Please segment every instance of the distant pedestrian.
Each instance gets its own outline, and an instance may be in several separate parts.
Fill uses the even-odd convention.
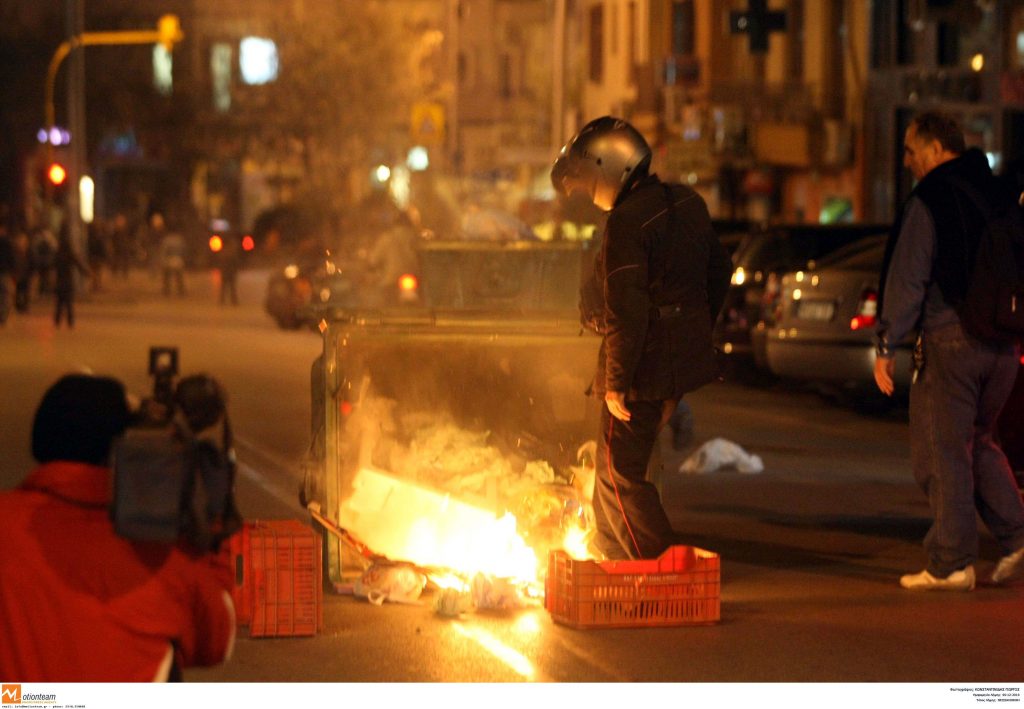
[[[162,242],[167,233],[166,222],[161,212],[153,212],[150,216],[147,223],[141,226],[137,235],[138,253],[140,260],[147,265],[154,279],[159,277],[161,267],[160,250]]]
[[[53,292],[53,276],[54,258],[57,247],[57,240],[52,231],[45,227],[36,230],[31,238],[31,254],[32,268],[35,272],[37,277],[37,292],[40,296]]]
[[[91,281],[90,290],[95,293],[103,291],[103,272],[108,262],[110,250],[106,224],[100,219],[96,219],[89,226],[87,233],[87,249],[88,263],[91,273]]]
[[[15,284],[15,308],[18,313],[26,313],[29,307],[31,278],[33,270],[29,236],[25,232],[21,231],[16,234],[13,243],[13,264],[12,273]]]
[[[129,273],[134,247],[132,233],[129,227],[127,218],[124,214],[119,212],[115,216],[111,225],[110,236],[110,243],[111,257],[110,262],[112,276],[127,280]]]
[[[185,296],[184,272],[185,266],[186,247],[184,239],[180,233],[175,230],[168,230],[162,237],[159,247],[159,258],[163,274],[163,294],[169,298],[172,293],[172,282],[176,293],[180,298]]]
[[[217,254],[220,282],[219,303],[224,306],[229,300],[232,305],[238,305],[237,284],[237,276],[241,261],[241,249],[237,237],[233,235],[225,235],[221,252]]]
[[[84,276],[89,275],[89,269],[71,247],[70,237],[66,229],[62,229],[54,261],[55,279],[55,291],[56,300],[54,318],[54,324],[59,328],[63,314],[69,328],[74,328],[74,311],[73,304],[75,289],[75,270],[79,271]]]

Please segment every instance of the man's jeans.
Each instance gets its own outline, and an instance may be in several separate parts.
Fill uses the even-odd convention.
[[[959,322],[924,335],[924,367],[911,389],[910,410],[911,459],[915,478],[928,497],[934,522],[923,542],[928,556],[927,571],[940,579],[975,562],[978,552],[977,512],[1007,554],[1024,545],[1024,506],[1006,458],[992,436],[998,416],[1009,396],[1017,374],[1019,351],[1017,345],[995,346],[983,344],[965,334]]]

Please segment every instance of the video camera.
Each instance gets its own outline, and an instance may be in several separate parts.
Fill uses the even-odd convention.
[[[240,528],[242,522],[233,497],[236,467],[224,390],[216,380],[205,374],[192,375],[178,380],[178,349],[173,347],[151,347],[149,353],[149,373],[153,380],[153,395],[143,402],[136,420],[113,445],[114,492],[111,513],[117,535],[136,541],[176,542],[182,540],[201,551],[216,551],[223,540]]]

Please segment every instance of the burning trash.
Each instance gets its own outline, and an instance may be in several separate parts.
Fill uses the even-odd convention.
[[[428,580],[439,589],[432,606],[437,614],[452,618],[470,610],[514,610],[540,602],[549,551],[560,548],[576,558],[592,558],[587,547],[593,528],[593,513],[586,495],[557,474],[549,462],[511,454],[492,443],[490,431],[468,431],[447,420],[421,414],[395,414],[395,407],[378,399],[362,410],[373,415],[350,423],[349,434],[359,437],[360,461],[338,510],[338,524],[391,563],[375,562],[355,586],[355,594],[374,602],[417,602]]]

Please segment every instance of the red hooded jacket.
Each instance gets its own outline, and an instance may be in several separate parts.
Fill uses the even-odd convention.
[[[234,641],[235,619],[230,597],[232,578],[226,555],[192,555],[183,549],[162,544],[131,542],[115,535],[107,512],[112,489],[110,469],[76,462],[57,461],[40,465],[17,489],[0,494],[0,676],[12,681],[154,681],[168,678],[173,652],[181,666],[215,665],[227,659]]]

